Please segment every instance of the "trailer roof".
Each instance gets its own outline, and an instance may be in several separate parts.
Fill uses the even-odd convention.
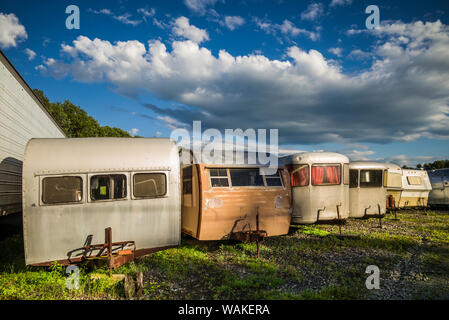
[[[200,164],[204,164],[208,166],[215,167],[219,166],[234,167],[268,167],[270,163],[262,163],[260,159],[262,155],[268,159],[271,157],[278,161],[278,165],[280,166],[279,158],[275,154],[256,152],[244,151],[233,151],[232,154],[233,157],[231,161],[227,160],[225,151],[221,150],[216,150],[219,152],[215,160],[213,157],[213,153],[210,157],[211,162],[206,160],[202,155],[202,159],[197,159],[196,155],[189,149],[185,149],[185,151],[190,152],[194,163]],[[192,161],[184,162],[181,155],[181,163],[184,165],[190,165]],[[241,152],[243,156],[241,159],[237,158]]]
[[[47,138],[31,139],[26,146],[24,165],[35,174],[52,174],[86,172],[116,171],[129,170],[167,170],[179,161],[177,148],[175,142],[167,138],[110,138],[102,137],[100,138]]]
[[[353,161],[355,162],[350,162],[350,168],[353,169],[388,169],[388,167],[385,163],[370,161]]]
[[[349,158],[343,154],[328,152],[305,152],[303,153],[299,153],[287,156],[281,158],[282,164],[294,164],[327,163],[349,163]]]

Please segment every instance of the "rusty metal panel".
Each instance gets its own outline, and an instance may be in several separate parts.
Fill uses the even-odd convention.
[[[83,247],[88,239],[93,243],[103,242],[105,228],[110,227],[114,230],[114,242],[135,241],[137,251],[180,244],[181,220],[180,173],[178,150],[175,143],[168,139],[124,138],[80,138],[78,139],[32,139],[28,145],[25,154],[23,177],[23,213],[25,256],[27,264],[44,263],[50,261],[68,259],[75,250]],[[72,204],[46,205],[42,203],[41,193],[42,179],[48,176],[64,176],[66,175],[80,176],[83,180],[83,190],[81,202]],[[104,173],[124,174],[127,178],[127,193],[125,199],[109,201],[92,201],[89,196],[89,177],[95,173]],[[167,194],[162,197],[147,199],[134,198],[132,191],[132,175],[139,172],[163,172],[167,174]]]
[[[200,205],[198,218],[198,228],[197,233],[192,235],[200,240],[218,240],[231,238],[233,233],[252,231],[256,231],[257,227],[256,219],[257,211],[259,214],[259,229],[266,231],[266,236],[273,236],[287,234],[289,229],[291,217],[291,197],[288,176],[282,169],[283,187],[236,187],[212,188],[210,184],[208,168],[224,168],[228,166],[224,165],[211,165],[197,164],[199,175]],[[183,215],[192,213],[183,210]]]

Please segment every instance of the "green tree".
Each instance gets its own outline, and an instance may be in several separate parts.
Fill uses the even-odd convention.
[[[87,112],[80,107],[75,105],[67,99],[64,103],[56,102],[57,103],[50,102],[43,92],[42,90],[34,89],[33,91],[55,120],[69,137],[132,137],[128,132],[116,127],[100,126],[97,120],[87,114]]]
[[[449,160],[437,160],[431,163],[427,163],[423,164],[424,169],[427,170],[440,169],[449,168]]]

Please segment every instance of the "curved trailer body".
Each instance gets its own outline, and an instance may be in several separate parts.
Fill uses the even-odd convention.
[[[384,185],[386,173],[387,171],[385,164],[376,162],[364,161],[358,161],[356,162],[351,162],[349,166],[350,170],[350,185],[349,189],[350,213],[350,217],[356,218],[377,217],[383,217],[386,213],[386,189]]]
[[[432,188],[429,177],[426,170],[422,170],[402,169],[402,181],[403,189],[400,200],[399,205],[400,208],[421,207],[427,207],[428,197],[430,192]]]
[[[135,256],[178,245],[180,241],[181,222],[180,171],[178,151],[175,142],[167,139],[123,138],[75,138],[73,139],[31,139],[26,148],[23,172],[23,227],[26,265],[48,265],[55,261],[64,264],[81,261],[85,258],[82,247],[94,243],[103,242],[106,228],[112,228],[114,241],[135,241]]]
[[[349,216],[349,159],[342,154],[325,152],[306,152],[292,155],[282,158],[282,162],[289,171],[292,189],[293,210],[292,215],[292,223],[312,224],[316,222],[346,220]]]
[[[256,238],[260,236],[274,236],[288,234],[291,218],[291,195],[287,172],[283,168],[279,168],[274,175],[268,175],[263,172],[264,166],[255,164],[230,164],[220,163],[216,164],[192,163],[182,164],[182,231],[200,240],[222,240],[249,236],[251,233]]]
[[[386,185],[386,197],[392,199],[389,204],[387,199],[387,205],[388,209],[392,209],[399,208],[400,201],[402,193],[403,188],[402,183],[402,168],[394,163],[384,163],[387,170],[385,178],[386,180],[385,187]]]
[[[431,183],[432,187],[432,191],[430,191],[428,199],[428,204],[431,206],[449,206],[449,169],[440,169],[436,170],[429,170],[428,173]]]

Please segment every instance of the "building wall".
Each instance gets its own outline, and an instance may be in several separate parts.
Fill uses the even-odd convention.
[[[0,216],[16,212],[21,211],[22,195],[22,164],[26,144],[32,138],[66,137],[64,133],[37,98],[33,93],[31,89],[0,50]]]

